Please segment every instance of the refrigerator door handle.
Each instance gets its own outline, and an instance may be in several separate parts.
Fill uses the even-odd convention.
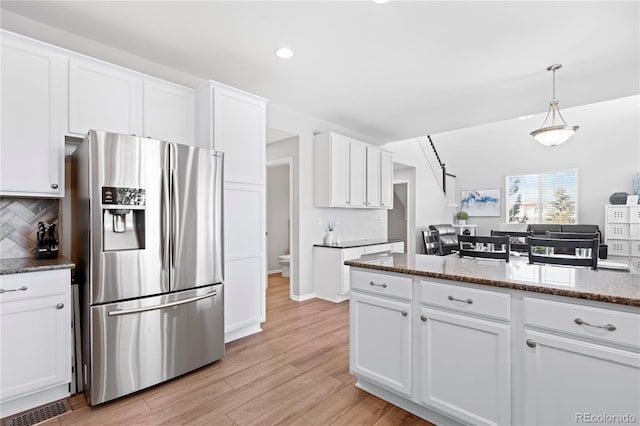
[[[122,310],[116,309],[107,313],[108,316],[116,316],[132,314],[144,312],[149,311],[162,309],[194,302],[215,296],[216,296],[218,291],[214,290],[210,292],[203,295],[168,303],[165,304],[138,308],[126,310]]]
[[[166,167],[163,168],[161,178],[161,189],[162,193],[161,202],[161,235],[160,239],[161,243],[162,259],[162,269],[165,270],[168,264],[169,249],[168,238],[169,234],[167,230],[170,212],[169,197],[169,187]]]
[[[171,244],[171,267],[175,269],[176,257],[176,249],[178,238],[178,227],[177,225],[179,222],[178,193],[176,187],[176,182],[175,171],[173,168],[171,171],[171,198],[172,202],[171,223],[171,232],[170,236]]]

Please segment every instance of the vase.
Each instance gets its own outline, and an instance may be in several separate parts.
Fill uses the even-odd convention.
[[[640,195],[640,175],[638,175],[633,178],[633,187],[636,194],[636,195]]]
[[[334,232],[330,230],[328,230],[325,237],[325,244],[327,245],[331,245],[335,244],[335,239]]]
[[[458,219],[458,224],[461,225],[466,225],[466,219]]]

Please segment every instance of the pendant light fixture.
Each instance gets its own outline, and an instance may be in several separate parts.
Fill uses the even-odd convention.
[[[569,139],[579,128],[579,126],[569,126],[561,115],[555,93],[555,71],[561,68],[562,64],[555,64],[547,67],[547,71],[553,71],[553,97],[552,97],[547,115],[540,129],[535,130],[530,133],[533,138],[545,146],[555,146],[563,143]],[[551,121],[549,126],[546,126],[550,115],[551,117]],[[556,123],[556,117],[560,117],[561,123]]]

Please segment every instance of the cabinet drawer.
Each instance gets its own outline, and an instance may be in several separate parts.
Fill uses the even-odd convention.
[[[629,238],[630,229],[628,224],[607,224],[606,229],[606,237],[612,239],[625,239]]]
[[[373,254],[387,252],[391,251],[393,245],[389,244],[380,244],[378,245],[369,246],[365,247],[365,254]]]
[[[629,256],[629,241],[625,240],[607,240],[608,248],[608,254],[611,256]]]
[[[363,247],[358,247],[354,248],[346,249],[342,250],[342,257],[343,261],[358,259],[363,255],[364,255],[365,251]]]
[[[630,231],[629,234],[631,239],[640,239],[640,223],[632,223],[628,226],[630,227]]]
[[[629,207],[625,206],[609,206],[607,209],[607,223],[628,223],[630,218],[629,217]]]
[[[32,298],[58,294],[63,294],[70,291],[70,269],[62,269],[60,270],[44,271],[4,275],[0,276],[0,288],[4,290],[0,295],[0,302],[11,301],[24,300]]]
[[[505,293],[476,289],[455,285],[431,282],[422,280],[420,283],[420,303],[444,308],[456,311],[470,313],[496,319],[510,321],[511,296]]]
[[[630,255],[633,256],[640,256],[640,240],[631,240],[630,243]]]
[[[351,286],[352,290],[358,290],[371,293],[399,298],[408,300],[412,300],[412,279],[408,277],[392,275],[378,272],[370,272],[351,268]]]
[[[640,315],[567,303],[524,297],[524,314],[525,326],[534,326],[592,338],[604,341],[629,345],[636,347],[640,345]],[[612,326],[616,329],[610,330],[607,327]]]
[[[629,208],[629,222],[634,223],[640,223],[640,206],[633,206]]]

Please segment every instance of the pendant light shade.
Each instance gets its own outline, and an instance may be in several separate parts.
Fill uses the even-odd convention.
[[[563,143],[569,139],[579,128],[579,126],[572,126],[568,125],[562,116],[559,109],[558,102],[555,95],[555,73],[561,66],[561,64],[555,64],[548,67],[547,71],[553,71],[553,94],[547,115],[540,129],[535,130],[530,133],[535,140],[546,146],[555,146]],[[561,123],[556,121],[556,116],[560,119]],[[552,117],[548,126],[546,122]]]

